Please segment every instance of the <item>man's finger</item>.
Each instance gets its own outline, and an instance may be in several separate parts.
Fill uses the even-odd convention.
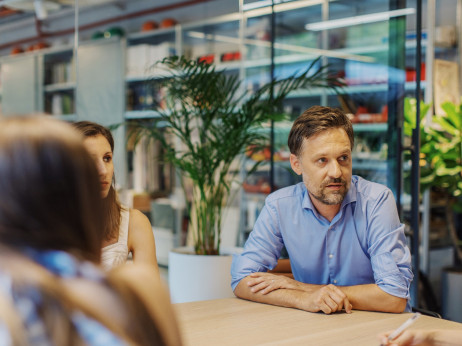
[[[332,313],[332,309],[325,303],[323,303],[325,302],[321,303],[319,307],[321,311],[322,311],[326,314],[330,314]]]
[[[346,314],[347,313],[351,313],[352,311],[352,305],[349,301],[347,297],[346,299],[345,297],[343,305],[345,309]]]
[[[264,289],[268,286],[268,283],[266,282],[262,282],[256,285],[251,288],[251,292],[256,293]]]
[[[327,305],[331,308],[332,312],[334,312],[338,311],[342,309],[342,305],[340,305],[334,300],[329,296],[328,296],[324,298]]]

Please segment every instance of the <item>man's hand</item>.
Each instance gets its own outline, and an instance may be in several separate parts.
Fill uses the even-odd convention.
[[[315,312],[322,311],[327,314],[343,310],[344,308],[347,313],[351,313],[352,305],[349,301],[347,296],[337,287],[333,285],[322,286],[305,284],[281,275],[276,275],[263,272],[256,272],[248,275],[247,285],[253,294],[259,293],[266,296],[269,293],[280,289],[295,290],[304,292],[301,301],[304,310]]]
[[[349,301],[347,296],[337,287],[331,284],[320,288],[316,291],[311,294],[308,304],[308,311],[316,312],[321,311],[327,314],[333,313],[341,310],[345,308],[346,313],[351,313],[352,309],[352,305]]]
[[[292,279],[282,275],[277,275],[264,272],[256,272],[249,275],[250,279],[247,283],[250,288],[251,286],[251,292],[255,293],[259,292],[264,295],[278,289],[301,289],[298,281]]]

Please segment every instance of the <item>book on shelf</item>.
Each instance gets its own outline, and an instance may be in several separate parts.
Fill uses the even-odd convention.
[[[138,192],[145,192],[154,193],[162,191],[171,191],[172,181],[172,168],[171,164],[163,162],[163,149],[159,141],[149,137],[143,136],[138,142],[134,148],[133,155],[133,170],[132,174],[133,178],[133,189]]]

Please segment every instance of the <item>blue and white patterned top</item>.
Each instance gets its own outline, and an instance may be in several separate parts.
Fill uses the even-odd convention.
[[[8,273],[0,271],[0,292],[7,297],[11,298],[17,311],[23,322],[27,334],[28,344],[36,346],[44,346],[53,345],[39,316],[38,308],[41,304],[42,298],[39,291],[35,287],[29,286],[22,286],[20,290],[13,288],[12,280]],[[94,281],[102,281],[104,277],[102,272],[90,262],[79,261],[75,258],[67,253],[62,251],[44,251],[40,252],[28,249],[24,254],[37,263],[48,269],[52,273],[63,278],[84,278]],[[125,345],[125,342],[104,326],[97,321],[86,316],[80,311],[76,310],[71,317],[72,322],[83,341],[87,344],[96,346],[115,345]],[[0,319],[0,345],[10,345],[12,342],[10,332],[5,324]]]

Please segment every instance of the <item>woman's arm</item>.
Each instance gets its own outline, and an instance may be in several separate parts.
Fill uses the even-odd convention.
[[[136,263],[144,263],[152,265],[158,274],[158,266],[156,256],[155,240],[149,219],[137,209],[130,209],[129,227],[128,234],[128,247],[133,256],[133,261]]]

